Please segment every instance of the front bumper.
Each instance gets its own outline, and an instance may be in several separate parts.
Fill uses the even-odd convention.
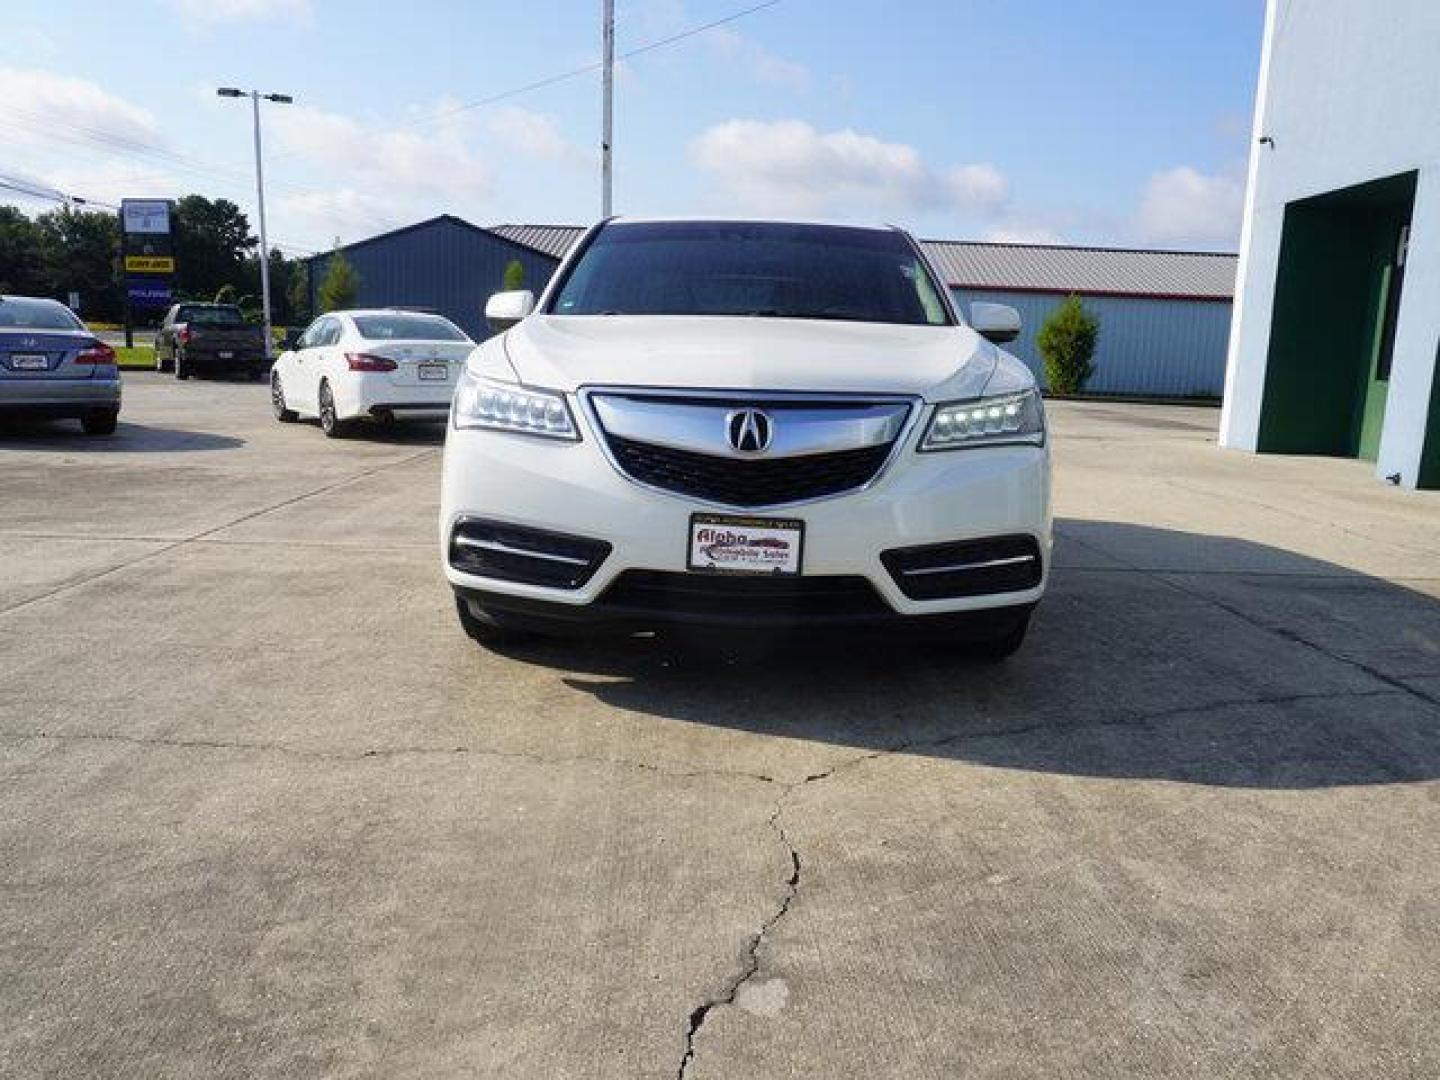
[[[1050,468],[1048,449],[1034,446],[1001,446],[922,454],[914,452],[915,428],[886,470],[867,488],[817,501],[774,509],[736,510],[646,488],[623,476],[607,459],[592,428],[579,443],[561,443],[497,432],[450,429],[447,436],[440,520],[442,566],[449,582],[460,597],[494,607],[540,604],[563,616],[563,608],[586,608],[603,617],[606,594],[627,571],[685,574],[691,514],[698,512],[799,518],[805,521],[804,577],[864,579],[884,605],[883,616],[924,616],[1031,607],[1044,594],[1051,554]],[[611,549],[597,568],[578,588],[555,588],[468,574],[450,564],[449,545],[458,520],[475,517],[607,542]],[[1016,535],[1033,539],[1041,563],[1038,583],[1027,589],[935,599],[908,598],[881,559],[884,551]],[[669,621],[647,613],[651,621]]]
[[[0,381],[0,413],[29,416],[76,416],[96,410],[119,411],[122,395],[121,380],[117,372],[113,377],[96,376],[80,379],[20,379]]]

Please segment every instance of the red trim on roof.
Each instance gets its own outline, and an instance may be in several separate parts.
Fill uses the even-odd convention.
[[[1037,295],[1051,295],[1064,297],[1074,294],[1082,298],[1133,299],[1147,300],[1205,302],[1233,304],[1233,296],[1220,296],[1212,294],[1194,294],[1091,289],[1061,289],[1045,287],[948,282],[947,288],[1003,293],[1007,292]]]

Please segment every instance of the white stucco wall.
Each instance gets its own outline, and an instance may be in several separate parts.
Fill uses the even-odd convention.
[[[1367,5],[1351,0],[1269,0],[1235,311],[1228,361],[1220,444],[1253,451],[1257,438],[1285,205],[1292,201],[1416,169],[1419,173],[1404,291],[1398,320],[1384,431],[1377,464],[1378,475],[1400,474],[1407,487],[1416,481],[1440,331],[1440,0],[1391,0]],[[1258,143],[1263,135],[1274,140],[1274,148]]]

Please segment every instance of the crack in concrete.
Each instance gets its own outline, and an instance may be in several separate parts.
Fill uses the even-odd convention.
[[[760,970],[759,950],[766,937],[788,913],[798,893],[802,869],[801,857],[780,821],[786,799],[790,794],[810,781],[805,779],[786,786],[767,821],[767,826],[776,834],[786,851],[792,869],[784,884],[785,892],[778,906],[747,941],[742,954],[743,960],[740,970],[721,992],[703,1002],[690,1013],[682,1057],[676,1075],[678,1080],[686,1080],[696,1052],[696,1037],[714,1009],[733,1004],[741,990]]]
[[[652,773],[680,779],[707,778],[742,780],[763,784],[777,783],[776,779],[766,774],[736,770],[714,769],[680,770],[631,759],[584,755],[555,757],[523,751],[464,745],[445,747],[408,746],[369,749],[351,753],[303,749],[274,743],[150,737],[98,732],[0,731],[0,741],[105,742],[134,746],[192,750],[226,750],[250,753],[269,753],[305,760],[357,763],[369,760],[408,757],[447,757],[470,755],[506,760],[524,761],[547,767],[590,764]]]
[[[682,1057],[676,1073],[677,1080],[686,1080],[697,1051],[696,1042],[701,1029],[716,1009],[734,1004],[742,988],[760,973],[759,947],[789,912],[799,892],[802,869],[801,854],[782,824],[781,818],[792,795],[809,785],[829,780],[838,774],[880,758],[956,745],[973,740],[1027,736],[1057,726],[1046,721],[1017,729],[955,733],[935,738],[908,740],[853,756],[785,785],[766,824],[783,844],[792,865],[779,906],[746,942],[741,969],[720,992],[704,1001],[689,1014]],[[1383,689],[1340,693],[1305,693],[1251,697],[1130,714],[1058,729],[1071,732],[1108,727],[1148,726],[1165,720],[1229,708],[1288,704],[1305,701],[1397,696],[1401,689]]]
[[[1146,574],[1160,581],[1168,587],[1185,595],[1213,605],[1251,626],[1312,651],[1334,662],[1357,670],[1400,693],[1409,695],[1430,705],[1440,707],[1440,697],[1423,691],[1360,660],[1338,654],[1286,627],[1265,622],[1251,615],[1235,605],[1185,586],[1162,573],[1141,570]]]

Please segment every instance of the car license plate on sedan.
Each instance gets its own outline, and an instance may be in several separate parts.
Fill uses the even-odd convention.
[[[48,357],[43,354],[35,354],[15,353],[10,356],[10,366],[12,370],[47,370],[49,365]]]
[[[801,573],[805,522],[797,519],[781,519],[705,514],[693,514],[690,520],[687,565],[688,570],[724,573],[797,575]]]
[[[224,360],[232,359],[234,356],[234,352],[230,350],[222,350],[217,352],[218,358]]]
[[[448,366],[443,363],[423,363],[418,366],[418,374],[420,379],[424,380],[443,381],[448,379],[449,373]]]

